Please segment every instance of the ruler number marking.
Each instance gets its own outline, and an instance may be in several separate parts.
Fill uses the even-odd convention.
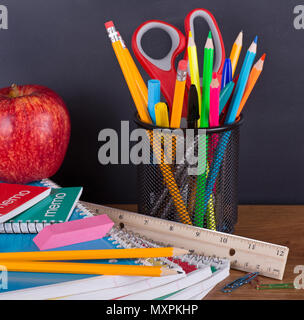
[[[248,249],[253,250],[255,250],[256,244],[252,243],[249,243],[248,248]]]
[[[228,240],[228,238],[226,237],[221,237],[220,239],[220,243],[222,243],[227,244]]]

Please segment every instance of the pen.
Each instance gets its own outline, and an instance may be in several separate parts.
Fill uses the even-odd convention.
[[[198,127],[198,121],[200,117],[199,112],[199,106],[197,90],[195,85],[191,85],[190,87],[188,99],[188,111],[187,120],[188,128],[194,129]]]

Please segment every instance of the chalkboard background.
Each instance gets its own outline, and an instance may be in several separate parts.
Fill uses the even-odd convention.
[[[121,120],[131,120],[131,129],[135,127],[132,120],[135,109],[105,31],[104,22],[113,19],[129,46],[133,32],[140,23],[150,19],[163,20],[174,25],[184,32],[184,18],[191,9],[203,7],[211,11],[215,16],[221,29],[228,55],[239,30],[244,30],[244,48],[242,58],[256,33],[259,37],[257,58],[267,52],[265,69],[246,107],[244,124],[241,130],[240,179],[239,203],[304,203],[304,148],[303,135],[304,106],[303,99],[304,61],[304,30],[295,30],[293,24],[294,16],[293,9],[300,1],[257,0],[253,1],[245,0],[164,0],[160,1],[126,0],[107,1],[101,0],[4,0],[0,3],[8,7],[9,17],[8,30],[0,30],[0,87],[6,87],[13,83],[22,84],[40,84],[50,87],[63,97],[71,114],[72,124],[71,142],[63,166],[53,179],[64,186],[80,185],[84,187],[83,199],[100,203],[136,203],[136,167],[131,165],[101,166],[97,156],[101,143],[97,141],[100,129],[109,128],[119,130]],[[171,45],[165,34],[152,34],[144,39],[144,47],[154,57],[163,57]],[[208,32],[205,24],[201,22],[196,25],[201,31],[201,51]]]

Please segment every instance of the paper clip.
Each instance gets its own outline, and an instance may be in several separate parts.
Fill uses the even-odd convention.
[[[293,283],[286,283],[284,284],[260,284],[256,286],[256,289],[259,290],[263,290],[280,289],[295,289]]]
[[[224,293],[229,293],[238,288],[250,282],[257,277],[259,273],[257,272],[253,272],[255,273],[250,273],[243,277],[237,279],[227,285],[222,289],[220,290]]]

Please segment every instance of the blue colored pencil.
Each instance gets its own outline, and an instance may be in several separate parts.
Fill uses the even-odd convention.
[[[219,114],[221,114],[224,108],[231,96],[235,85],[233,81],[231,81],[231,82],[227,84],[223,90],[221,91],[220,95],[220,99]]]
[[[228,110],[228,112],[225,120],[225,124],[232,124],[235,120],[240,103],[244,93],[249,76],[256,55],[257,47],[257,35],[248,50],[245,58],[237,84],[234,95],[233,96],[231,104]]]

